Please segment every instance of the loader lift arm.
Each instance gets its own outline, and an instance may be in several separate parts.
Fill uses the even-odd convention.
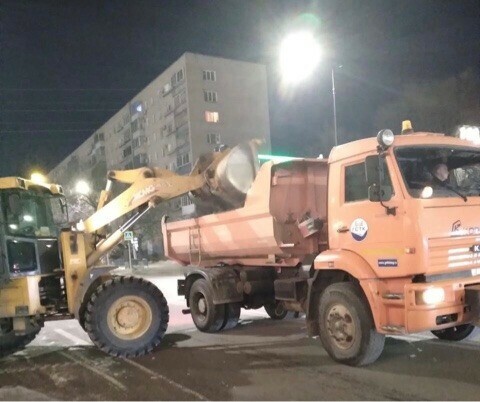
[[[150,209],[161,203],[206,186],[215,186],[212,181],[213,173],[219,162],[231,151],[227,149],[221,152],[217,152],[201,157],[194,168],[190,175],[179,175],[165,169],[145,167],[131,170],[117,170],[109,171],[106,188],[101,192],[96,212],[87,219],[78,223],[76,229],[92,235],[99,232],[107,225],[132,211],[136,210],[136,213],[114,232],[97,242],[98,236],[91,236],[92,242],[92,250],[87,256],[87,268],[92,267],[103,256],[122,240],[123,234],[128,229]],[[109,200],[112,194],[112,186],[114,182],[130,184],[128,188],[112,200]]]

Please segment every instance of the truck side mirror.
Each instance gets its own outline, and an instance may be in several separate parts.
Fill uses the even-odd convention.
[[[367,156],[365,161],[366,177],[367,185],[370,187],[375,184],[378,186],[380,183],[380,173],[379,175],[380,160],[378,155],[370,155],[372,156]]]
[[[392,189],[390,186],[384,186],[380,187],[380,186],[376,184],[373,184],[368,187],[368,197],[370,201],[375,202],[387,201],[390,200],[393,194]]]
[[[381,202],[390,200],[393,194],[393,190],[389,180],[386,180],[385,163],[381,156],[377,155],[366,156],[365,164],[366,174],[366,179],[368,187],[368,197],[371,202]]]

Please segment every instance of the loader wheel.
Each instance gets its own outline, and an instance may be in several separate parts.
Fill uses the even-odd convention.
[[[237,326],[239,321],[241,310],[241,305],[238,303],[230,303],[225,305],[225,315],[223,323],[221,329],[224,330],[228,330],[233,328]]]
[[[0,358],[7,356],[23,349],[31,342],[35,339],[36,336],[40,331],[43,326],[43,321],[37,320],[33,318],[32,319],[33,328],[27,334],[23,335],[16,335],[13,329],[12,320],[8,319],[2,320],[0,331]]]
[[[189,304],[192,318],[196,327],[201,331],[210,333],[217,332],[221,329],[224,324],[225,314],[225,305],[221,304],[215,305],[213,302],[213,293],[207,281],[204,278],[195,280],[190,290],[189,299]]]
[[[442,340],[455,341],[460,341],[467,338],[471,334],[476,327],[472,324],[462,324],[464,325],[453,326],[455,327],[448,328],[441,330],[435,330],[431,331],[433,335]]]
[[[115,277],[101,284],[93,293],[86,306],[85,319],[85,328],[92,341],[103,351],[113,356],[120,357],[134,357],[144,355],[150,352],[159,345],[167,329],[169,318],[169,311],[167,302],[160,290],[151,283],[140,278],[130,277]]]
[[[277,302],[265,304],[264,307],[265,310],[271,319],[276,320],[282,320],[287,316],[288,312],[285,308],[284,304],[281,302],[275,301]]]
[[[360,290],[352,283],[334,283],[327,287],[320,297],[318,309],[320,339],[324,347],[331,358],[338,362],[354,366],[360,366],[372,363],[379,357],[384,348],[385,336],[376,332],[372,316],[369,307]]]

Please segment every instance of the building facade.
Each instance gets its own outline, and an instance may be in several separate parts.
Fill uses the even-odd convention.
[[[190,53],[185,53],[132,99],[81,145],[49,173],[50,180],[61,184],[68,190],[73,188],[77,179],[87,180],[98,191],[104,185],[107,171],[111,169],[130,169],[148,165],[166,168],[181,174],[188,174],[197,158],[203,153],[210,152],[221,143],[230,146],[255,138],[264,139],[266,151],[270,149],[270,132],[266,69],[263,65]],[[185,196],[170,203],[171,208],[181,211],[185,214],[189,212],[189,199]]]

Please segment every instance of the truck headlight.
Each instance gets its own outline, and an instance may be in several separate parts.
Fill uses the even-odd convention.
[[[384,129],[384,130],[379,131],[377,135],[377,141],[382,148],[386,149],[392,145],[394,141],[394,135],[392,131],[388,129]]]
[[[430,288],[428,289],[427,289],[422,292],[421,299],[422,299],[424,304],[435,304],[442,303],[445,299],[445,292],[443,288]]]

